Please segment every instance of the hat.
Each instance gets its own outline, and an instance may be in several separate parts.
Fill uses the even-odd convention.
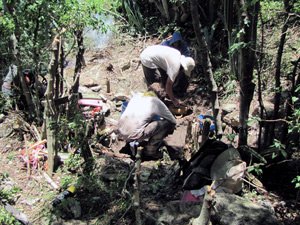
[[[181,55],[180,61],[182,68],[183,66],[184,72],[187,76],[191,76],[190,75],[195,66],[195,60],[194,62],[193,58],[184,56],[185,55]]]
[[[182,41],[182,37],[180,33],[181,32],[175,31],[172,36],[172,37],[169,42],[170,46],[171,45],[179,41]]]

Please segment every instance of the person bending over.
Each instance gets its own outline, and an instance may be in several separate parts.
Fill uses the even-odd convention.
[[[178,107],[180,103],[174,95],[174,91],[178,92],[185,92],[187,87],[182,88],[182,84],[176,81],[182,76],[190,76],[191,73],[195,66],[195,62],[192,57],[187,57],[183,55],[176,49],[167,46],[159,45],[153,45],[155,46],[150,46],[143,50],[140,56],[141,61],[144,74],[147,85],[149,86],[154,83],[157,82],[161,83],[161,86],[165,89],[166,93],[174,105]]]
[[[158,150],[163,144],[163,139],[167,136],[173,132],[176,126],[176,121],[173,115],[166,106],[155,94],[150,92],[143,93],[145,94],[139,93],[134,95],[130,100],[125,110],[121,116],[117,126],[117,133],[120,138],[131,144],[137,144],[146,141],[146,144],[142,152],[142,159],[158,159],[162,157],[162,153]]]

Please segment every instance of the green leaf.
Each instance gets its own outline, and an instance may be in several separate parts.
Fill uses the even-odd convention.
[[[299,100],[299,98],[294,96],[292,98],[292,102],[294,103]]]
[[[284,150],[282,150],[280,151],[283,157],[286,158],[287,158],[287,152]]]
[[[228,54],[232,55],[239,50],[245,47],[246,47],[246,43],[242,42],[237,42],[239,43],[234,43],[234,44],[230,46],[228,53]]]

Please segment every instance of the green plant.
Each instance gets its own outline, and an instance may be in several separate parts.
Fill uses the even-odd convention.
[[[16,153],[14,152],[10,152],[7,157],[7,158],[9,161],[13,161],[16,157]]]
[[[254,125],[254,124],[259,122],[262,120],[260,119],[262,118],[253,116],[249,118],[247,122],[247,125],[250,126]]]
[[[225,91],[224,94],[225,94],[224,98],[227,99],[225,98],[230,98],[232,96],[236,94],[237,82],[234,80],[229,80],[225,83],[224,87]]]
[[[278,13],[282,10],[283,6],[283,2],[281,1],[268,0],[264,0],[260,2],[261,10],[261,14],[263,17],[263,21],[268,21],[273,19],[277,17]]]
[[[273,151],[272,155],[272,159],[276,158],[278,155],[278,153],[282,155],[285,158],[287,158],[287,152],[285,150],[285,145],[280,142],[279,140],[275,139],[274,140],[273,146],[272,144],[271,147],[273,147],[277,150],[279,151],[277,152]]]
[[[289,132],[293,132],[298,133],[300,132],[300,113],[299,100],[299,96],[298,98],[300,91],[300,85],[298,85],[295,90],[295,96],[292,96],[292,104],[294,105],[294,109],[291,120],[289,124]]]
[[[69,175],[65,176],[64,175],[61,179],[60,184],[61,182],[61,189],[65,190],[66,189],[73,183],[74,183],[74,177],[73,177]]]
[[[12,109],[13,104],[13,100],[10,98],[3,96],[2,92],[1,94],[0,92],[0,113],[6,113],[11,109]]]
[[[229,56],[230,55],[234,55],[233,54],[238,52],[238,50],[242,49],[240,48],[245,48],[247,46],[246,43],[242,42],[237,42],[239,43],[235,43],[231,45],[228,51]]]
[[[135,27],[138,31],[143,31],[144,28],[143,23],[143,17],[140,11],[139,7],[135,1],[127,0],[123,0],[123,6],[126,13],[127,18],[130,25]]]
[[[3,208],[5,207],[0,206],[0,224],[3,225],[20,225],[22,224],[18,221],[17,221],[15,217],[14,217],[8,212]]]
[[[232,133],[230,134],[226,134],[226,138],[227,138],[229,142],[230,140],[231,145],[233,143],[235,138],[237,135],[238,134]]]
[[[14,202],[17,192],[18,193],[22,190],[18,187],[13,186],[12,188],[8,189],[1,189],[0,192],[0,199],[2,199],[2,201],[6,201],[11,203]]]
[[[72,156],[71,154],[67,160],[65,160],[64,164],[67,169],[72,171],[76,170],[81,167],[82,161],[82,156],[81,158],[80,154],[72,154]]]
[[[293,184],[295,184],[295,188],[300,190],[300,176],[296,176],[292,181]]]
[[[262,167],[261,169],[262,164],[255,164],[249,167],[248,168],[248,172],[250,173],[254,173],[259,176],[261,176],[263,172]]]

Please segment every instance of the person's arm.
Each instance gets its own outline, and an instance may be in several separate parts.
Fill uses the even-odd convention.
[[[179,106],[179,101],[174,97],[173,88],[173,81],[168,77],[166,84],[166,92],[168,96],[174,105],[174,106],[178,107],[176,106]]]

